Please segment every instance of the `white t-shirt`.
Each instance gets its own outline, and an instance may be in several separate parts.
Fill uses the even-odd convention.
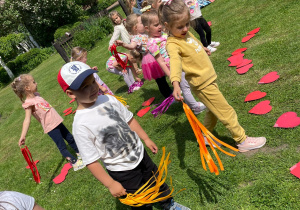
[[[183,0],[186,5],[189,9],[190,13],[190,19],[191,21],[195,19],[200,17],[202,15],[199,3],[198,4],[198,0]]]
[[[128,109],[114,97],[107,95],[100,95],[93,106],[82,110],[77,110],[74,118],[73,127],[73,134],[80,153],[82,157],[83,163],[87,165],[94,162],[99,159],[102,161],[107,169],[113,171],[124,171],[134,169],[139,164],[143,157],[144,147],[140,139],[136,133],[130,129],[128,122],[132,119],[133,115]]]
[[[35,199],[32,197],[18,192],[12,191],[4,191],[0,192],[0,207],[3,207],[8,210],[32,210],[34,206],[35,202]]]

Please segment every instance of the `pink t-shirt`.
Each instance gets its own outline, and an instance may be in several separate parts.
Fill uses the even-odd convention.
[[[169,61],[170,61],[168,53],[166,50],[166,44],[168,36],[166,33],[162,32],[162,34],[160,37],[150,38],[149,37],[147,46],[149,51],[153,56],[154,57],[160,53],[164,60],[164,61],[169,68]]]
[[[41,97],[39,96],[35,96],[34,98],[26,99],[22,106],[25,109],[30,107],[33,106],[33,111],[32,113],[35,118],[40,122],[44,130],[44,133],[48,133],[56,127],[61,123],[62,123],[63,119],[49,103]]]

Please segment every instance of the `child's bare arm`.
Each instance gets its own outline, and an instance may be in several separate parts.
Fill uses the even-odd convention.
[[[164,72],[169,78],[170,76],[170,71],[165,62],[164,61],[163,56],[162,58],[161,54],[157,54],[155,57],[156,60]]]
[[[23,124],[21,136],[19,140],[19,146],[23,145],[25,144],[25,140],[30,124],[31,117],[32,113],[32,107],[29,107],[25,109],[25,118],[23,122]]]
[[[136,49],[137,45],[137,43],[136,42],[132,42],[129,44],[127,44],[120,40],[117,40],[116,43],[118,46],[121,46],[129,50],[131,50]]]
[[[151,150],[153,154],[156,154],[158,150],[156,144],[151,140],[143,129],[140,125],[136,119],[132,118],[128,123],[128,124],[132,131],[135,131],[138,135],[145,143],[147,147]]]
[[[96,178],[106,187],[108,188],[111,194],[115,197],[120,197],[124,195],[126,195],[126,191],[121,184],[110,177],[110,175],[109,175],[98,161],[96,161],[92,163],[87,165],[87,167],[95,177]]]

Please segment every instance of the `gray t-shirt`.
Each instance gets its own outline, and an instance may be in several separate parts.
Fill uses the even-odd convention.
[[[105,95],[100,95],[93,106],[82,110],[77,110],[74,118],[73,127],[73,134],[84,164],[87,165],[94,162],[99,159],[102,161],[107,169],[113,171],[122,171],[134,169],[139,164],[143,157],[144,147],[140,139],[136,133],[130,129],[128,122],[132,119],[133,115],[129,110],[113,96]]]
[[[1,191],[0,194],[0,210],[2,206],[3,208],[7,210],[32,210],[34,206],[35,202],[35,199],[32,197],[18,192],[12,191]]]

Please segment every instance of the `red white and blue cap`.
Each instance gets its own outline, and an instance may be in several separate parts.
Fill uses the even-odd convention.
[[[96,70],[91,69],[91,67],[86,64],[82,62],[77,61],[73,61],[73,62],[66,63],[60,70],[57,77],[58,82],[62,88],[64,92],[68,89],[74,90],[78,90],[85,79],[90,75],[97,72]]]

